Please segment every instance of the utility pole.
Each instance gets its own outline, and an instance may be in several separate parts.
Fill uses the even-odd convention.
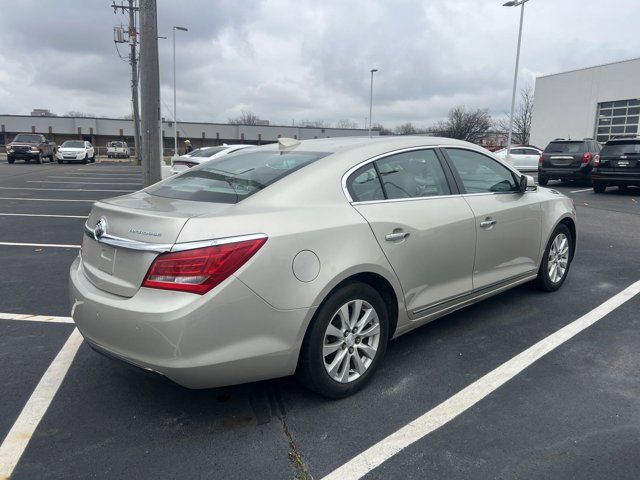
[[[138,78],[137,55],[137,34],[135,18],[135,12],[137,9],[134,5],[134,0],[128,0],[129,4],[129,20],[130,54],[131,76],[132,96],[134,131],[134,143],[136,163],[141,165],[140,132],[139,100],[138,97]]]
[[[158,46],[157,19],[157,9],[156,0],[140,0],[139,18],[140,22],[140,65],[141,115],[143,180],[145,187],[161,180],[161,164],[162,160],[161,139],[161,121]]]
[[[131,68],[132,105],[134,128],[134,143],[135,157],[138,165],[141,165],[140,130],[139,99],[138,98],[138,83],[139,79],[138,75],[137,58],[137,34],[135,14],[138,9],[135,5],[135,0],[128,0],[128,7],[122,3],[116,6],[115,0],[112,5],[115,14],[119,8],[123,14],[126,10],[129,15],[128,36],[125,35],[122,27],[115,27],[116,34],[114,36],[115,43],[126,43],[128,38],[130,49],[129,61]]]

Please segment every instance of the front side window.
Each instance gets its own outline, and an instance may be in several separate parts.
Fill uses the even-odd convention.
[[[412,151],[385,157],[375,162],[381,179],[384,190],[388,199],[413,198],[446,195],[451,194],[444,172],[433,149]]]
[[[518,187],[514,173],[496,161],[480,153],[468,150],[451,148],[447,148],[446,150],[449,157],[460,178],[467,193],[482,193],[513,192],[518,191]]]
[[[149,194],[162,197],[198,201],[221,203],[237,203],[299,169],[319,159],[328,155],[328,153],[316,152],[306,152],[254,151],[235,155],[215,162],[208,162],[192,168],[185,172],[146,190]]]

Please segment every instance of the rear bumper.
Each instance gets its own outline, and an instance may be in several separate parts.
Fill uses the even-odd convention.
[[[591,168],[590,166],[587,168],[572,169],[556,168],[548,168],[538,169],[538,176],[546,178],[550,180],[558,179],[577,180],[586,180],[590,178]]]
[[[98,289],[84,275],[82,264],[79,257],[72,264],[70,274],[70,294],[72,305],[72,316],[79,330],[92,347],[112,357],[148,371],[156,372],[179,384],[189,388],[207,388],[248,382],[289,375],[294,373],[310,309],[276,310],[265,302],[237,278],[231,277],[207,294],[202,296],[181,292],[171,292],[141,287],[132,298],[121,297]]]
[[[595,168],[591,175],[593,180],[613,185],[636,185],[640,186],[640,172],[600,172]]]

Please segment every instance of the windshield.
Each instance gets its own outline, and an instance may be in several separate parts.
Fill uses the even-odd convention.
[[[636,140],[634,141],[617,141],[613,143],[608,143],[605,145],[600,153],[601,157],[607,156],[630,155],[640,155],[640,141]]]
[[[207,148],[203,148],[198,150],[194,153],[192,153],[191,157],[210,157],[214,155],[227,149],[229,147],[211,147]]]
[[[150,194],[168,198],[221,203],[237,203],[289,174],[319,159],[328,155],[328,153],[311,152],[295,152],[260,151],[235,154],[218,161],[204,163],[147,190]]]
[[[66,140],[61,146],[61,148],[84,148],[84,142],[82,141]]]
[[[570,142],[567,141],[563,142],[551,142],[544,151],[544,153],[554,153],[575,154],[579,154],[583,153],[583,142]]]
[[[14,139],[15,142],[19,142],[38,143],[42,141],[42,137],[40,135],[34,134],[18,134]]]

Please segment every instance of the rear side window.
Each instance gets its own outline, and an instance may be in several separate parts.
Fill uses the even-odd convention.
[[[608,143],[604,146],[600,153],[601,156],[635,155],[640,155],[640,141],[617,141]]]
[[[349,178],[347,182],[348,190],[351,196],[354,201],[367,201],[384,200],[384,195],[381,183],[373,163],[370,163],[355,171]]]
[[[565,141],[563,142],[552,142],[548,145],[544,151],[544,153],[550,153],[573,154],[580,154],[584,153],[584,142],[569,142]]]
[[[449,195],[451,192],[444,173],[434,150],[430,149],[406,152],[387,156],[372,163],[369,163],[352,173],[347,180],[347,188],[353,201],[373,201],[389,199],[423,198],[433,196]]]
[[[237,203],[299,169],[330,154],[318,152],[290,152],[268,151],[254,151],[245,153],[240,152],[215,162],[208,162],[192,168],[185,172],[146,190],[150,194],[162,197],[198,201],[221,203]]]
[[[375,162],[382,181],[383,188],[388,199],[413,198],[446,195],[451,194],[444,172],[436,155],[433,150],[421,150],[407,152],[385,157]]]
[[[486,156],[474,151],[451,148],[447,148],[447,153],[462,182],[467,193],[479,193],[512,192],[517,191],[518,189],[514,173],[496,161]]]

